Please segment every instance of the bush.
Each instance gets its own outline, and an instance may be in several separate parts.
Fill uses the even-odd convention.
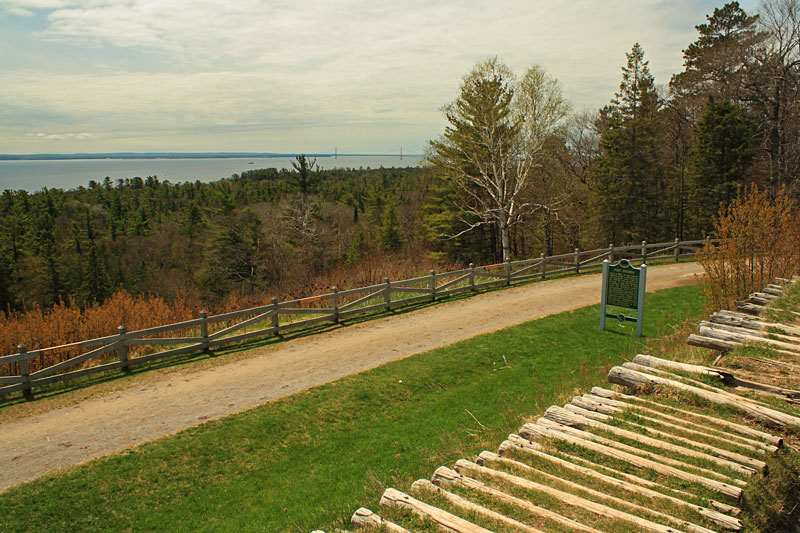
[[[714,234],[721,242],[717,245],[708,242],[696,256],[704,269],[704,291],[709,311],[720,309],[732,309],[736,300],[745,298],[749,293],[760,290],[777,277],[790,277],[797,272],[800,265],[800,220],[795,203],[782,190],[773,200],[756,186],[740,189],[738,197],[727,206],[720,206],[718,219],[714,223]]]

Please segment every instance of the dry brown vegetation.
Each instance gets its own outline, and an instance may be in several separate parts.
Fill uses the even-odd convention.
[[[790,277],[800,268],[800,220],[796,203],[783,191],[773,198],[756,186],[740,190],[740,195],[728,205],[721,207],[714,225],[714,236],[721,240],[720,244],[707,243],[697,256],[704,269],[704,292],[709,310],[733,309],[735,300],[744,298],[751,292],[759,291],[777,277]]]

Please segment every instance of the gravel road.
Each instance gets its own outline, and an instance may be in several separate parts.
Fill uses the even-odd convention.
[[[215,419],[258,406],[275,399],[418,353],[547,315],[599,302],[600,283],[599,274],[547,281],[483,294],[378,320],[363,322],[311,336],[288,340],[245,359],[200,370],[190,367],[160,376],[146,384],[86,400],[75,405],[0,424],[0,491],[56,470],[72,466]],[[649,267],[647,283],[649,291],[695,283],[701,268],[696,262]]]

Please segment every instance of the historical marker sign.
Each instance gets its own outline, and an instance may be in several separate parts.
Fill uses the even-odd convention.
[[[613,265],[607,260],[603,261],[602,272],[602,287],[600,329],[604,330],[606,317],[616,318],[621,321],[629,321],[636,322],[636,336],[641,336],[642,323],[646,277],[646,264],[638,268],[633,267],[628,260],[624,259]],[[637,310],[636,318],[627,316],[622,313],[614,314],[607,312],[606,306],[612,306]]]
[[[636,309],[638,305],[638,290],[639,286],[640,270],[632,266],[628,261],[624,259],[615,265],[609,265],[607,277],[607,292],[606,301],[607,305]]]

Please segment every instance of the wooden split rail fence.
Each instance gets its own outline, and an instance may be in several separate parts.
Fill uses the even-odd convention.
[[[400,281],[391,281],[386,277],[381,284],[341,291],[334,288],[327,294],[281,302],[274,299],[268,305],[211,316],[204,312],[196,319],[129,332],[121,325],[114,335],[29,351],[19,344],[17,353],[0,357],[0,396],[19,391],[29,395],[34,388],[95,373],[118,369],[126,370],[157,359],[213,349],[228,344],[279,334],[288,330],[337,322],[351,316],[378,311],[385,311],[454,294],[564,274],[584,272],[600,268],[604,259],[613,261],[625,258],[646,261],[690,259],[710,239],[685,241],[676,240],[669,242],[634,245],[583,251],[576,249],[571,253],[485,266],[469,265],[467,269],[437,273],[431,270],[429,275]],[[145,353],[144,347],[154,348],[172,344],[178,347],[153,353]],[[297,315],[310,317],[298,320]]]
[[[783,445],[782,437],[772,431],[800,433],[800,417],[770,407],[749,392],[787,399],[800,397],[800,392],[742,379],[729,369],[688,364],[639,354],[632,361],[610,369],[609,382],[638,390],[635,395],[597,387],[562,406],[550,406],[539,420],[525,424],[500,445],[498,453],[484,451],[474,460],[457,460],[452,468],[441,466],[430,479],[414,481],[408,493],[388,487],[380,500],[382,516],[362,506],[353,514],[351,522],[356,529],[403,532],[426,528],[462,533],[480,533],[499,529],[529,532],[562,530],[589,532],[629,529],[662,533],[677,532],[741,531],[739,505],[745,489],[755,476],[768,476],[767,459]],[[730,412],[739,412],[744,418],[737,420],[716,416],[715,409],[674,400],[674,394],[687,393]],[[785,337],[800,347],[800,327],[781,324]],[[776,296],[790,280],[779,280],[767,293]],[[717,386],[688,377],[694,374],[718,379]],[[660,395],[655,387],[668,387],[676,392]],[[747,330],[754,331],[755,321],[747,314]]]

